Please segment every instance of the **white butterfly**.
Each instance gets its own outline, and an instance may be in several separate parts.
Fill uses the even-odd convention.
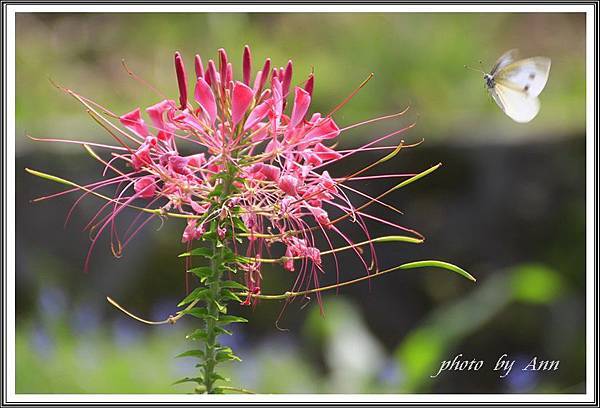
[[[540,108],[540,103],[537,97],[544,88],[548,80],[551,61],[548,57],[533,57],[515,61],[517,50],[510,50],[502,55],[497,61],[489,74],[484,74],[485,84],[493,99],[504,112],[515,121],[521,123],[526,123],[535,118]]]

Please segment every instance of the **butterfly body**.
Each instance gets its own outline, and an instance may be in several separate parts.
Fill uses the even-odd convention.
[[[503,111],[516,122],[526,123],[532,120],[539,111],[540,105],[538,96],[544,88],[548,79],[551,62],[548,57],[534,57],[520,60],[516,60],[516,50],[510,50],[500,57],[489,74],[484,74],[485,85],[494,100]]]
[[[484,79],[486,83],[486,87],[489,89],[493,88],[495,85],[495,83],[492,75],[488,74],[484,74]]]

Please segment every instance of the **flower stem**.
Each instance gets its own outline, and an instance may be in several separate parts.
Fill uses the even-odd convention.
[[[227,239],[222,239],[221,244],[217,245],[218,241],[214,239],[211,242],[211,251],[213,256],[210,262],[211,273],[206,283],[208,290],[208,296],[206,300],[207,315],[205,321],[206,336],[205,341],[204,359],[202,363],[203,381],[205,388],[204,392],[210,394],[215,393],[215,388],[214,383],[220,377],[215,374],[215,368],[218,362],[217,356],[219,344],[217,343],[218,323],[221,310],[221,282],[223,271],[223,264],[225,256],[225,250],[228,244]],[[233,178],[230,170],[222,179],[223,188],[218,200],[217,205],[222,206],[229,194]],[[226,313],[225,309],[222,313]]]
[[[219,309],[217,305],[217,300],[219,297],[221,274],[220,265],[222,261],[222,250],[217,250],[216,242],[211,243],[212,251],[216,256],[210,261],[212,273],[207,283],[209,294],[207,302],[207,309],[208,315],[205,320],[206,332],[204,359],[202,367],[205,392],[210,394],[214,392],[214,384],[215,380],[214,371],[216,364],[216,350],[217,344],[216,339],[217,335],[216,330],[216,325],[219,318]]]

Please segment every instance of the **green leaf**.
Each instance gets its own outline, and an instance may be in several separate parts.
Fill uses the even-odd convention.
[[[206,297],[206,296],[209,292],[207,288],[198,287],[188,294],[177,306],[180,307],[198,299],[202,299]]]
[[[226,298],[224,299],[229,299],[242,303],[242,301],[237,294],[234,293],[228,289],[223,289],[221,292],[221,297]]]
[[[222,192],[222,184],[220,184],[216,186],[208,195],[209,198],[212,197],[220,196]],[[218,173],[217,175],[214,176],[218,176]]]
[[[224,377],[216,373],[212,373],[211,377],[213,380],[214,381],[221,380],[226,382],[230,382],[231,380],[230,378]]]
[[[186,339],[193,340],[201,340],[206,341],[207,337],[207,332],[203,329],[196,329],[196,330],[186,336]]]
[[[467,272],[461,268],[455,265],[446,262],[433,260],[426,260],[424,261],[419,261],[407,263],[399,266],[398,269],[407,269],[427,267],[434,267],[446,269],[457,273],[463,276],[472,281],[477,281],[474,277]]]
[[[222,265],[223,269],[228,271],[234,274],[238,273],[237,272],[237,269],[233,267],[226,265]]]
[[[242,361],[240,358],[231,352],[224,351],[220,351],[216,353],[215,358],[217,362],[230,361]]]
[[[234,334],[230,331],[216,325],[215,330],[218,334],[232,335]]]
[[[220,286],[223,288],[237,289],[245,291],[248,291],[248,288],[242,284],[238,282],[230,280],[220,282]]]
[[[226,247],[223,249],[222,258],[222,262],[224,263],[235,262],[236,260],[237,255],[230,249]]]
[[[236,227],[243,232],[248,232],[248,229],[244,223],[240,218],[234,218],[233,222],[235,227]]]
[[[186,357],[191,357],[204,358],[204,352],[201,350],[189,350],[175,356],[175,358]]]
[[[192,250],[179,255],[179,257],[198,256],[204,257],[205,258],[212,259],[214,255],[210,249],[205,247],[200,247]]]
[[[217,235],[215,231],[208,231],[202,235],[202,240],[205,241],[214,241],[217,239]]]
[[[215,348],[215,351],[219,352],[220,351],[231,353],[233,353],[233,351],[231,347],[227,346],[219,346]]]
[[[179,380],[171,384],[174,385],[189,382],[195,382],[199,384],[202,384],[204,380],[203,379],[202,377],[195,377],[193,378],[187,377],[184,378]]]
[[[202,319],[211,319],[216,320],[215,317],[209,314],[206,308],[202,308],[196,307],[189,310],[184,311],[183,313],[185,314],[189,314],[195,317]]]
[[[221,282],[220,286],[225,289],[225,288],[230,289],[237,289],[247,291],[248,289],[247,287],[238,282],[234,281],[225,281]]]
[[[218,323],[223,325],[233,323],[244,323],[248,322],[248,320],[242,317],[235,316],[231,315],[223,315],[218,317]]]
[[[217,307],[220,313],[225,314],[227,313],[227,307],[224,305],[222,305],[217,301],[215,299],[214,303]]]
[[[213,275],[213,271],[211,267],[207,266],[199,266],[201,267],[196,267],[189,270],[187,272],[192,273],[198,277],[201,281],[202,282]]]

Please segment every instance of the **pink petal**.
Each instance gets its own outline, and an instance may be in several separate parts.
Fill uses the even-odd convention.
[[[278,167],[262,163],[256,163],[250,170],[251,173],[258,173],[265,177],[264,179],[272,181],[278,181],[280,176],[280,170]]]
[[[248,45],[247,44],[244,48],[243,57],[243,80],[244,84],[249,85],[250,85],[251,68],[252,62],[251,54],[250,49]]]
[[[281,145],[277,139],[272,139],[267,145],[265,148],[265,153],[270,153],[280,148],[280,144]]]
[[[164,100],[146,109],[146,111],[150,117],[152,121],[154,126],[159,130],[157,137],[162,140],[170,140],[172,137],[171,130],[167,126],[164,121],[163,116],[164,112],[167,112],[175,109],[174,102],[170,100]]]
[[[274,77],[272,80],[272,88],[274,104],[274,113],[278,123],[280,119],[283,112],[283,93],[281,83],[278,78]]]
[[[262,89],[268,78],[270,72],[271,66],[271,61],[268,57],[265,61],[262,71],[261,79],[260,80],[258,92],[260,92]]]
[[[338,159],[342,157],[342,155],[334,150],[328,147],[327,147],[320,143],[318,143],[313,147],[313,152],[319,156],[321,160],[327,161],[330,160]]]
[[[295,89],[294,106],[290,122],[288,127],[295,127],[303,120],[305,116],[311,101],[311,97],[307,91],[297,86]]]
[[[339,128],[331,118],[325,118],[323,121],[305,135],[305,139],[329,139],[334,138],[338,136],[340,132]]]
[[[128,129],[135,133],[137,135],[143,137],[149,135],[148,129],[145,123],[141,117],[141,113],[140,108],[138,108],[124,115],[119,118],[120,122]]]
[[[188,165],[195,168],[199,168],[203,166],[206,162],[206,158],[204,153],[200,153],[190,156],[188,156]]]
[[[132,166],[137,170],[141,169],[145,165],[151,165],[152,161],[150,154],[150,146],[144,143],[138,149],[135,153],[131,155]]]
[[[312,74],[310,74],[306,83],[304,87],[304,88],[308,93],[308,94],[312,96],[313,91],[314,87],[314,75]]]
[[[269,99],[254,108],[249,115],[244,125],[244,130],[251,128],[263,119],[268,113],[270,109],[272,101]]]
[[[258,71],[254,83],[254,90],[255,94],[259,94],[261,90],[261,86],[262,76],[263,76],[262,71]]]
[[[232,81],[233,77],[233,68],[231,63],[228,63],[226,71],[226,74],[224,84],[228,84]]]
[[[227,72],[228,59],[226,51],[222,48],[221,47],[218,51],[219,55],[219,73],[222,80],[226,80]]]
[[[244,116],[248,108],[252,102],[254,97],[254,94],[251,88],[244,84],[238,81],[234,86],[232,98],[232,125],[236,126]]]
[[[292,176],[288,175],[281,177],[279,184],[280,189],[290,196],[296,196],[297,194],[298,179]]]
[[[146,199],[154,197],[156,190],[156,185],[154,180],[154,176],[147,176],[140,178],[136,181],[134,185],[134,189],[140,198],[146,198]]]
[[[203,64],[200,55],[196,54],[194,62],[195,63],[195,67],[196,77],[204,77],[204,73]]]
[[[293,61],[289,60],[284,71],[282,79],[282,88],[284,97],[287,97],[289,90],[290,87],[293,70],[292,66],[292,62]]]
[[[216,72],[216,68],[213,60],[211,58],[208,62],[207,68],[205,72],[205,77],[206,81],[209,86],[214,84],[216,86],[218,82],[218,78],[219,74]]]
[[[217,110],[216,103],[214,95],[210,87],[204,78],[198,78],[196,85],[195,92],[195,99],[201,106],[208,116],[212,125],[216,121]]]
[[[186,111],[182,112],[182,114],[180,118],[178,118],[179,121],[185,124],[202,134],[205,134],[205,127],[200,123],[198,118],[191,114],[186,110]]]
[[[174,59],[177,79],[180,95],[180,109],[183,110],[187,107],[187,81],[185,69],[183,61],[179,52],[176,52]]]

